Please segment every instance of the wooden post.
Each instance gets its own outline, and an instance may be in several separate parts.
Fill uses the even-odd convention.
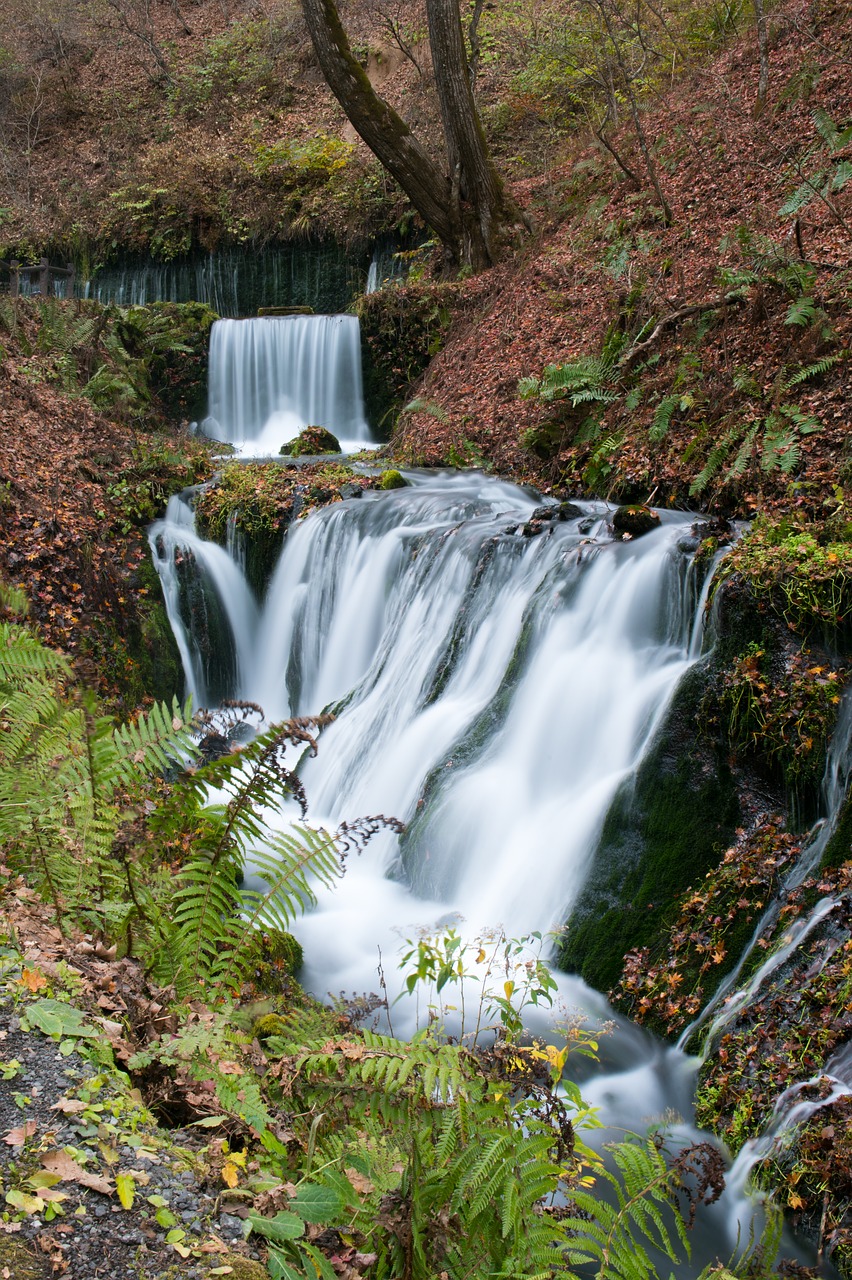
[[[67,269],[66,299],[73,299],[75,290],[75,268],[73,262],[67,262]]]
[[[10,263],[10,296],[16,299],[19,295],[19,274],[20,264],[18,260],[12,260]]]
[[[46,298],[49,294],[50,290],[50,274],[49,261],[45,256],[39,259],[39,291],[42,298]]]

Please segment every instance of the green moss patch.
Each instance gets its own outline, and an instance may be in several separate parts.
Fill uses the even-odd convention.
[[[720,569],[720,581],[737,574],[743,578],[760,608],[781,618],[791,631],[806,637],[820,630],[836,634],[852,613],[852,542],[826,540],[825,528],[796,528],[783,521],[758,520],[747,535],[729,553]]]
[[[291,441],[282,445],[279,453],[293,457],[340,453],[341,449],[340,443],[336,436],[325,427],[316,425],[309,425]]]
[[[277,560],[290,523],[309,511],[377,486],[376,478],[358,474],[343,463],[332,461],[299,466],[283,463],[228,463],[196,500],[196,514],[199,531],[206,537],[225,545],[230,524],[245,541],[247,577],[256,594],[262,595]]]
[[[732,773],[706,742],[696,741],[695,726],[706,681],[706,670],[698,669],[687,675],[653,747],[633,780],[623,785],[607,816],[589,879],[569,918],[560,951],[560,963],[600,989],[609,989],[620,976],[624,956],[633,949],[647,945],[659,936],[679,897],[717,861],[719,851],[730,839],[739,819],[739,805]]]

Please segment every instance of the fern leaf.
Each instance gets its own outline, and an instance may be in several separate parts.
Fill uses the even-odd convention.
[[[848,352],[845,350],[823,358],[809,365],[800,368],[785,382],[785,389],[790,390],[796,386],[810,380],[817,379],[848,358]]]
[[[696,496],[702,493],[717,473],[730,452],[740,433],[738,427],[733,427],[728,430],[711,450],[708,456],[704,466],[690,486],[689,492],[691,496]]]
[[[813,179],[804,181],[788,198],[779,209],[779,217],[792,217],[796,216],[811,203],[815,196],[817,191],[823,184],[826,176],[823,170],[814,175]]]
[[[837,148],[839,132],[836,126],[831,118],[823,108],[817,108],[812,114],[814,126],[830,152],[834,152]]]
[[[667,432],[674,414],[680,402],[680,398],[677,394],[664,398],[656,408],[651,426],[649,430],[649,437],[652,441],[657,442],[663,439]]]

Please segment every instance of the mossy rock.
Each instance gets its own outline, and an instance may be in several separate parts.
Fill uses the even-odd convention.
[[[284,1018],[274,1013],[269,1013],[257,1019],[253,1025],[251,1033],[253,1038],[262,1042],[270,1037],[283,1036],[287,1033],[287,1024]]]
[[[281,446],[280,454],[294,457],[340,453],[341,449],[340,443],[334,434],[324,427],[316,425],[312,425],[307,427],[293,440]]]
[[[388,469],[381,473],[378,487],[382,490],[390,490],[407,487],[408,483],[398,470],[392,469]]]
[[[613,529],[620,535],[628,535],[633,538],[641,536],[659,527],[661,523],[659,514],[643,504],[632,504],[619,507],[615,512],[612,518]]]

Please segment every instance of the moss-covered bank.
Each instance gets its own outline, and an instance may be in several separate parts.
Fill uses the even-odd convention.
[[[197,529],[206,537],[225,545],[229,537],[241,539],[247,579],[258,598],[262,598],[280,553],[287,530],[292,522],[308,511],[345,498],[358,497],[366,490],[376,487],[378,479],[354,471],[342,462],[330,461],[297,465],[283,458],[281,462],[257,463],[232,462],[225,465],[210,484],[205,487],[196,500]]]

